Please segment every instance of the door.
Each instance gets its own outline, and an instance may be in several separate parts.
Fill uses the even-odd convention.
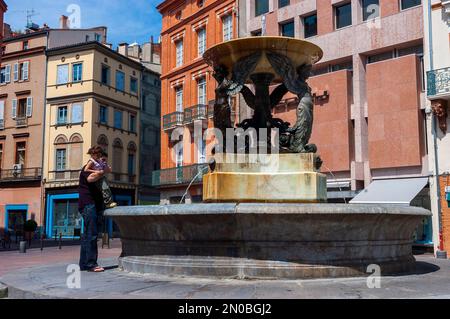
[[[8,231],[9,231],[11,235],[18,236],[23,236],[23,229],[27,216],[27,211],[25,210],[8,210]]]
[[[74,235],[75,229],[81,229],[81,217],[78,212],[78,199],[56,199],[53,203],[53,215],[52,236],[59,236],[61,233],[63,237],[73,237]]]

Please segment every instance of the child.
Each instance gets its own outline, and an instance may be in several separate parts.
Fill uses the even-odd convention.
[[[97,146],[91,148],[88,153],[91,157],[85,167],[83,171],[94,173],[101,171],[104,172],[112,170],[107,163],[107,154],[101,147]],[[96,182],[97,187],[101,190],[106,208],[112,208],[117,206],[117,203],[113,202],[112,193],[109,187],[106,177],[105,176]]]

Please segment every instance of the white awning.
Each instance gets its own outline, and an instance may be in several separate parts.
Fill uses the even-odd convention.
[[[411,202],[423,188],[428,184],[428,177],[422,177],[420,178],[397,179],[381,180],[375,180],[365,189],[353,198],[350,202],[352,204],[359,204],[363,203],[370,204],[393,204],[410,205]]]

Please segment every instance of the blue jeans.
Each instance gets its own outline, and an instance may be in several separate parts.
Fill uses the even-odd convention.
[[[97,244],[99,224],[101,223],[101,216],[97,213],[95,205],[88,205],[80,212],[83,218],[84,224],[84,231],[81,239],[81,243],[80,258],[79,265],[81,270],[89,270],[93,268],[98,266],[97,262],[98,254],[98,248]]]

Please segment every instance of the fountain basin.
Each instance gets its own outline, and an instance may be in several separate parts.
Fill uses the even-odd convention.
[[[121,231],[122,249],[119,265],[125,271],[143,273],[222,278],[241,278],[292,279],[355,276],[367,275],[367,265],[374,264],[380,265],[382,275],[406,272],[414,268],[415,260],[412,254],[413,232],[423,218],[432,214],[423,208],[393,205],[325,204],[307,204],[229,203],[225,204],[206,204],[151,206],[119,207],[106,211],[105,215],[116,222]]]

